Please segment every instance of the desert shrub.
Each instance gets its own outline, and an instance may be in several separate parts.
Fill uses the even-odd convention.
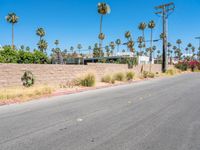
[[[115,79],[113,77],[111,80],[112,85],[113,84],[115,84]]]
[[[117,81],[124,81],[125,77],[126,76],[122,73],[117,73],[114,75],[114,79]]]
[[[133,72],[127,72],[126,74],[126,78],[128,81],[133,79],[135,75],[135,73]]]
[[[23,81],[23,86],[28,87],[33,86],[35,82],[35,81],[34,77],[31,71],[25,71],[25,72],[21,78],[22,83]]]
[[[142,74],[144,78],[148,78],[148,71],[143,71],[143,74]]]
[[[172,76],[176,74],[176,70],[172,69],[168,69],[166,72],[167,75],[171,75]]]
[[[95,76],[93,74],[89,74],[84,77],[85,78],[80,79],[79,83],[80,83],[81,86],[90,87],[94,86],[96,81]]]
[[[112,79],[113,78],[109,75],[105,75],[107,76],[102,77],[101,81],[106,83],[110,83]]]
[[[149,78],[154,78],[155,76],[155,74],[151,72],[149,72],[148,75]]]
[[[144,70],[142,76],[143,74],[143,78],[154,78],[155,76],[155,74],[151,72],[145,71]]]

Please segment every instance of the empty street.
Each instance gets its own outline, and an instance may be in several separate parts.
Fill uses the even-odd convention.
[[[144,81],[127,85],[84,92],[76,94],[64,96],[49,98],[41,100],[28,102],[21,104],[16,104],[0,107],[0,150],[199,150],[200,148],[200,77],[200,73],[189,73],[167,78]]]

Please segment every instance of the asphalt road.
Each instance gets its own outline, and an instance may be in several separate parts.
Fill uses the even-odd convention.
[[[200,73],[187,74],[169,78],[152,80],[128,85],[84,92],[78,94],[51,98],[44,100],[34,101],[26,103],[0,107],[0,150],[200,150]]]

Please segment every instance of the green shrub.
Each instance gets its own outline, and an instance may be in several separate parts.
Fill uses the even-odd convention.
[[[125,77],[126,76],[122,73],[117,73],[114,75],[114,79],[117,81],[124,81]]]
[[[87,87],[91,87],[95,85],[96,80],[94,75],[93,74],[90,74],[86,75],[82,80],[81,78],[79,84],[80,82],[80,85]]]
[[[28,87],[33,86],[35,82],[35,81],[34,77],[31,71],[25,71],[25,72],[21,78],[22,83],[23,81],[23,86]]]
[[[110,75],[105,75],[107,76],[102,77],[101,81],[107,83],[111,83],[112,78],[111,77]]]
[[[174,66],[176,67],[176,68],[182,71],[187,71],[189,67],[189,66],[188,62],[184,61],[185,62],[180,62]]]
[[[126,78],[128,81],[133,79],[135,75],[135,73],[133,72],[127,72],[126,74]]]

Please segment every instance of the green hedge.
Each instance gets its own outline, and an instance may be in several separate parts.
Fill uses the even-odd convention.
[[[0,50],[0,63],[11,63],[28,64],[42,64],[47,63],[49,62],[48,57],[47,55],[40,51],[36,50],[33,52],[32,52],[25,50],[18,50],[14,49],[9,46],[4,46],[3,49]]]

